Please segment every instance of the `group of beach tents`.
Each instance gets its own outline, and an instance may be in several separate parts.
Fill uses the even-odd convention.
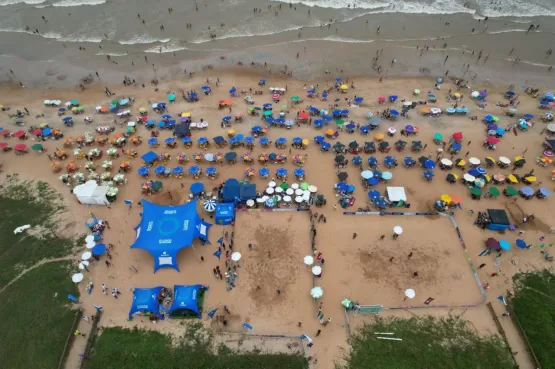
[[[133,299],[129,315],[129,321],[135,315],[149,315],[153,314],[163,319],[164,316],[179,317],[195,317],[200,319],[202,314],[201,297],[209,287],[197,283],[197,285],[174,285],[173,300],[171,307],[167,309],[163,306],[163,302],[160,297],[160,292],[166,288],[160,286],[149,288],[135,288],[133,292]]]

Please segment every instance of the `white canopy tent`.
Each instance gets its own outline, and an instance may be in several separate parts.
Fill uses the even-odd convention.
[[[404,187],[387,187],[387,194],[389,201],[393,202],[397,202],[402,201],[406,202],[407,200]]]
[[[81,204],[90,205],[108,205],[109,201],[107,200],[106,195],[109,189],[109,186],[99,186],[93,179],[81,185],[76,186],[73,191],[76,196],[78,200]]]

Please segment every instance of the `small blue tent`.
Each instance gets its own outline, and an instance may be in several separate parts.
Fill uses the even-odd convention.
[[[171,267],[179,270],[177,263],[177,255],[180,250],[186,247],[192,246],[194,238],[199,237],[207,240],[210,224],[203,222],[197,213],[196,201],[176,206],[166,206],[156,204],[143,200],[143,216],[139,225],[135,228],[136,232],[136,239],[131,248],[139,248],[148,251],[154,257],[154,272],[163,267]]]
[[[235,221],[235,207],[234,203],[218,203],[216,206],[216,211],[215,220],[216,224],[223,225],[228,225]]]
[[[129,320],[132,320],[132,315],[143,312],[146,313],[152,313],[159,314],[159,309],[158,296],[163,287],[159,286],[158,287],[148,288],[135,288],[133,292],[133,300],[129,314]]]
[[[189,316],[193,314],[200,319],[201,317],[201,313],[199,305],[199,293],[202,293],[209,288],[200,284],[187,286],[185,285],[174,285],[174,299],[169,311],[172,316]]]

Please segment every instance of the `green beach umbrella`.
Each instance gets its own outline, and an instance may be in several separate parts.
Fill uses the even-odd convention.
[[[344,120],[336,120],[336,124],[339,126],[344,124],[345,123]]]
[[[291,99],[291,101],[296,101],[300,100],[300,97],[298,96],[292,96]]]
[[[75,99],[73,100],[71,100],[71,104],[74,105],[75,105],[79,104],[79,100]]]
[[[438,140],[440,141],[442,140],[442,136],[439,132],[435,132],[433,138],[434,136],[434,140]]]
[[[281,105],[280,109],[285,110],[287,109],[287,105]]]
[[[289,187],[289,185],[285,182],[283,182],[280,186],[282,189],[287,190]]]
[[[505,190],[505,194],[509,196],[513,196],[517,195],[517,192],[515,188],[511,186],[508,186]]]
[[[499,188],[494,187],[490,187],[488,191],[491,196],[496,197],[500,195],[500,193],[498,189]]]
[[[171,94],[168,96],[168,100],[171,101],[175,100],[176,97],[175,94],[171,93],[173,94]]]
[[[117,100],[112,100],[111,104],[115,106],[118,106],[119,104],[119,100],[115,99]]]
[[[36,151],[40,151],[43,150],[43,145],[39,144],[35,144],[31,146],[32,150]]]
[[[263,115],[266,116],[270,116],[272,115],[272,111],[268,110],[264,111]]]
[[[499,117],[495,116],[493,116],[493,120],[494,122],[498,122],[499,121]]]
[[[79,106],[78,108],[77,106],[77,111],[83,111],[84,109],[84,107],[83,106]]]
[[[303,190],[307,190],[309,188],[309,184],[307,182],[303,182],[302,184],[301,182],[300,188]]]
[[[154,181],[151,186],[154,191],[157,191],[161,190],[163,186],[162,182],[158,181]]]
[[[472,188],[470,192],[471,192],[471,194],[476,196],[480,196],[482,195],[482,191],[478,188]]]
[[[249,112],[254,111],[255,107],[251,106],[252,107],[248,107],[248,110]]]

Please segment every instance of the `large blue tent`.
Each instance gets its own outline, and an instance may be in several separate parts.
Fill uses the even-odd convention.
[[[231,178],[226,181],[222,190],[222,195],[224,203],[225,202],[234,202],[237,197],[238,199],[239,195],[239,182],[237,179]]]
[[[135,288],[133,292],[133,300],[129,314],[129,320],[131,320],[133,315],[141,312],[148,313],[152,313],[159,314],[159,309],[158,296],[163,287],[159,286],[158,287],[148,288]]]
[[[201,311],[200,311],[198,298],[200,292],[207,290],[207,287],[200,284],[195,285],[174,285],[174,299],[169,311],[172,316],[189,316],[192,314],[196,315],[200,320],[201,316]]]
[[[234,203],[218,203],[216,206],[216,211],[215,220],[216,224],[223,225],[228,225],[235,221],[235,207]]]
[[[143,200],[143,216],[139,225],[135,228],[136,232],[136,239],[131,248],[139,248],[150,252],[154,259],[154,272],[163,267],[171,267],[179,270],[177,263],[177,255],[180,250],[187,247],[192,246],[194,238],[200,237],[207,241],[208,228],[212,225],[211,224],[203,222],[197,213],[196,205],[196,201],[191,202],[177,206],[168,206],[156,204]]]
[[[244,183],[240,185],[240,191],[239,196],[242,201],[246,201],[247,200],[256,198],[256,185],[251,183],[248,184]]]

